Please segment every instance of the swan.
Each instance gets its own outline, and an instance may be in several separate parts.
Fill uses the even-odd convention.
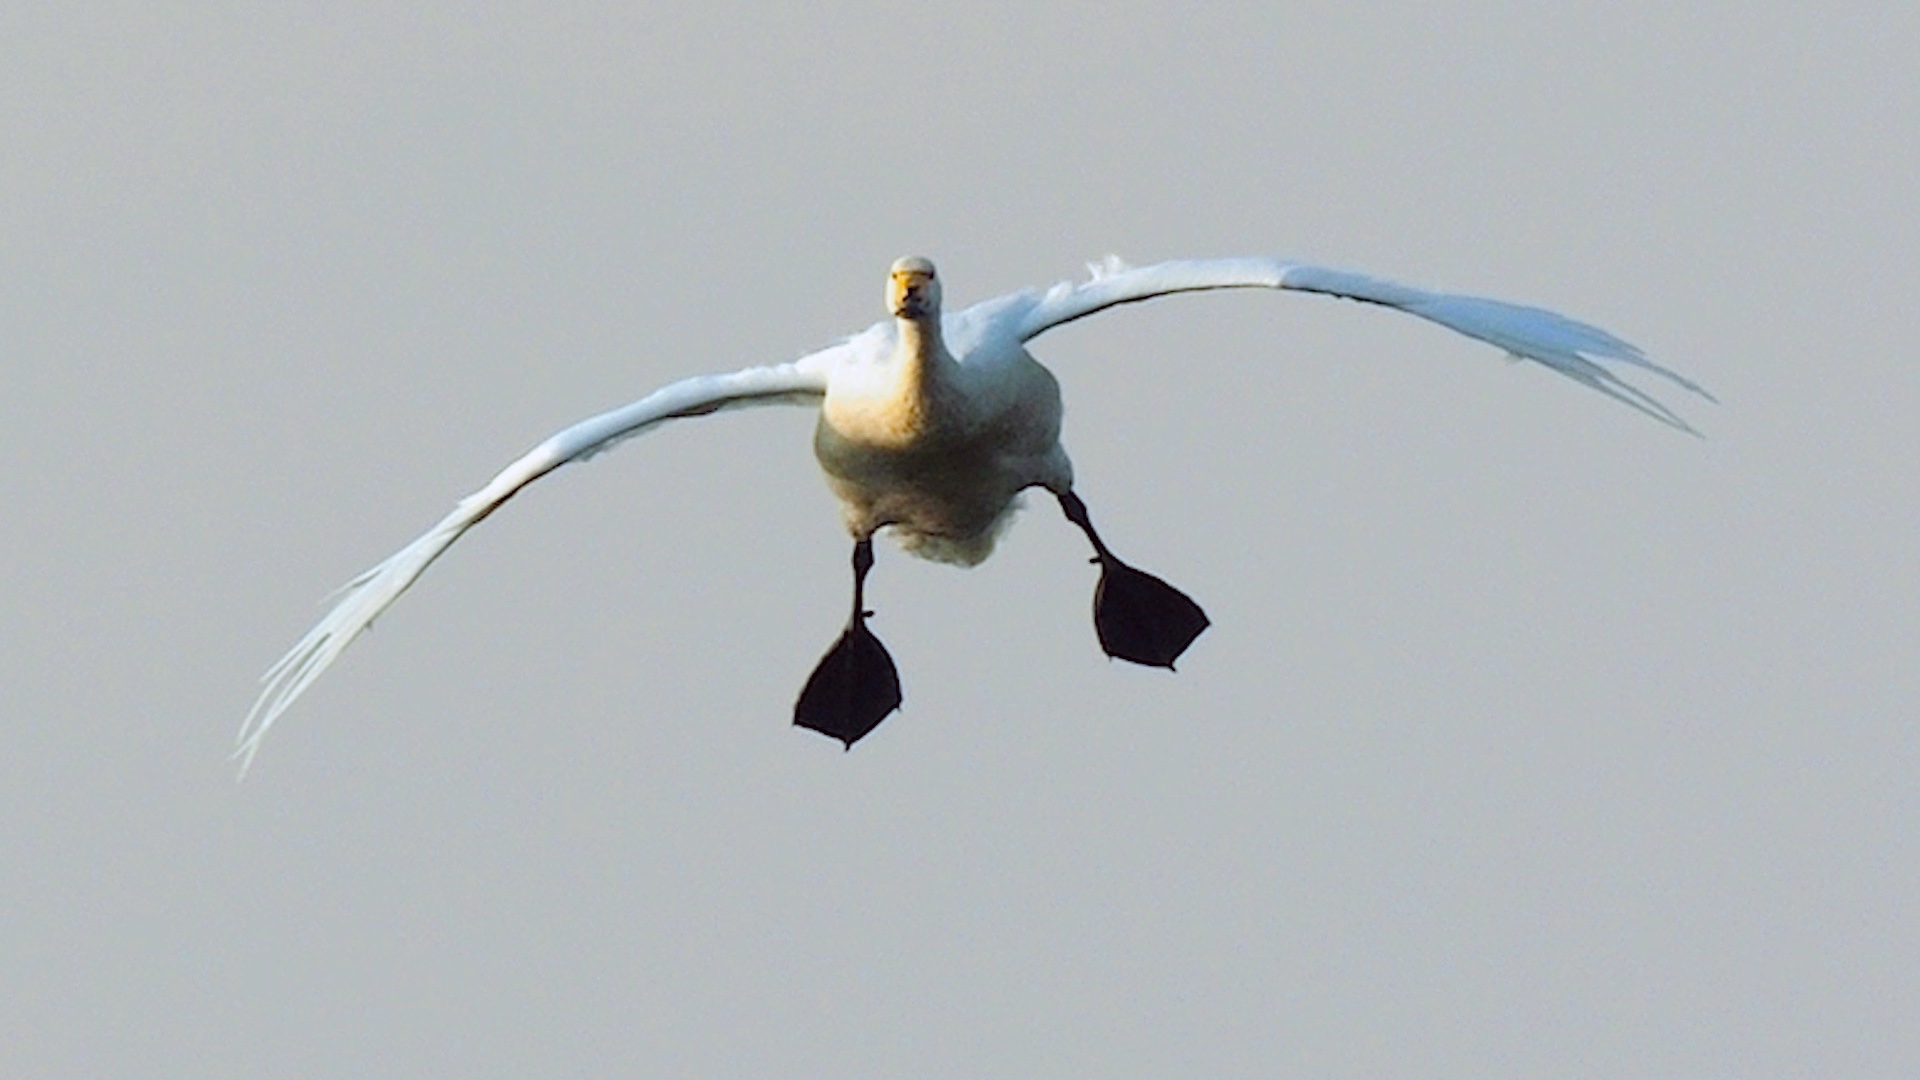
[[[453,543],[524,487],[563,465],[590,458],[667,421],[751,406],[791,404],[818,408],[813,449],[854,541],[852,607],[845,630],[823,657],[796,700],[794,723],[851,745],[873,730],[902,700],[895,662],[868,627],[865,589],[876,533],[886,528],[915,556],[965,566],[987,558],[1025,488],[1043,487],[1090,542],[1100,571],[1094,602],[1095,635],[1108,656],[1168,670],[1209,623],[1200,606],[1173,586],[1120,560],[1108,548],[1074,489],[1072,465],[1059,440],[1062,411],[1059,383],[1025,348],[1039,334],[1114,307],[1177,293],[1249,287],[1315,293],[1404,311],[1551,369],[1684,433],[1700,433],[1649,393],[1623,380],[1603,361],[1652,373],[1712,402],[1712,394],[1606,331],[1540,308],[1422,289],[1353,272],[1260,257],[1173,261],[1132,269],[1114,257],[1090,266],[1088,280],[1014,292],[945,315],[940,277],[929,259],[906,256],[891,265],[886,284],[887,319],[828,347],[786,363],[688,378],[557,432],[512,463],[416,539],[342,587],[332,608],[262,678],[263,687],[241,726],[234,754],[243,778],[271,727],[355,639]]]

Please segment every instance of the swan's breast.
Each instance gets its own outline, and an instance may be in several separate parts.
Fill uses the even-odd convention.
[[[948,378],[924,386],[921,394],[881,388],[876,380],[850,380],[829,389],[815,433],[814,451],[831,487],[843,503],[848,529],[861,537],[891,525],[911,552],[944,561],[976,563],[990,553],[994,536],[1022,489],[1036,484],[1063,491],[1071,483],[1071,467],[1058,441],[1061,413],[1059,389],[1052,375],[1022,352],[1013,362],[989,365],[957,365]]]

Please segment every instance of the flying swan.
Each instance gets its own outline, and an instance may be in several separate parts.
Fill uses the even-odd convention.
[[[1540,364],[1681,431],[1699,434],[1676,413],[1605,366],[1604,361],[1649,371],[1711,401],[1703,387],[1647,359],[1639,349],[1603,330],[1539,308],[1420,289],[1351,272],[1262,258],[1175,261],[1132,269],[1113,259],[1090,267],[1090,280],[1019,291],[943,316],[941,283],[930,260],[909,256],[892,264],[885,289],[889,319],[794,362],[680,380],[626,406],[586,419],[552,436],[508,466],[425,533],[344,586],[331,610],[263,676],[263,689],[242,725],[235,754],[243,776],[275,721],[454,541],[534,480],[669,421],[749,406],[791,403],[819,408],[813,449],[854,539],[852,608],[846,629],[818,664],[797,700],[793,723],[842,741],[848,749],[902,703],[895,663],[867,626],[864,590],[875,533],[886,528],[915,556],[966,566],[987,558],[1022,489],[1044,487],[1091,543],[1100,572],[1093,605],[1097,638],[1108,656],[1168,669],[1209,623],[1200,606],[1176,588],[1116,558],[1095,530],[1059,440],[1063,406],[1057,381],[1024,347],[1048,330],[1110,308],[1175,293],[1234,288],[1270,288],[1324,294],[1404,311]]]

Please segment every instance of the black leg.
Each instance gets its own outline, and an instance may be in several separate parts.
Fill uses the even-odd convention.
[[[1100,644],[1108,656],[1144,665],[1172,669],[1175,661],[1210,623],[1205,613],[1191,598],[1159,578],[1127,565],[1110,552],[1092,525],[1087,508],[1077,495],[1070,491],[1057,493],[1065,516],[1085,533],[1096,551],[1095,560],[1102,569],[1094,600],[1094,619]]]
[[[794,724],[842,741],[846,749],[877,727],[902,701],[897,669],[885,648],[866,626],[866,620],[872,613],[864,608],[864,581],[874,562],[870,537],[857,540],[853,553],[854,591],[852,611],[846,630],[818,664],[802,691],[795,707]]]

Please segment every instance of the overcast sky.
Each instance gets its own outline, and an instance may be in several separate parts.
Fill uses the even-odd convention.
[[[396,15],[392,5],[7,5],[0,23],[0,1072],[16,1076],[444,1075],[1907,1076],[1920,1072],[1918,525],[1920,15],[1896,5],[1579,4],[683,6],[547,4]],[[1707,435],[1699,440],[1415,319],[1322,298],[1265,294],[1173,298],[1076,324],[1035,344],[1064,385],[1079,487],[1115,551],[1195,595],[1215,621],[1173,675],[1105,661],[1093,637],[1085,540],[1038,498],[985,566],[962,572],[880,546],[868,598],[903,676],[906,708],[853,750],[789,726],[792,698],[845,619],[847,538],[810,457],[806,410],[757,410],[680,424],[541,482],[464,539],[285,717],[244,785],[226,756],[261,672],[307,628],[325,593],[400,545],[540,437],[686,374],[785,360],[878,320],[887,263],[908,252],[938,259],[952,306],[1068,276],[1110,251],[1133,260],[1272,253],[1551,307],[1605,326],[1716,391],[1723,405],[1664,395]]]

